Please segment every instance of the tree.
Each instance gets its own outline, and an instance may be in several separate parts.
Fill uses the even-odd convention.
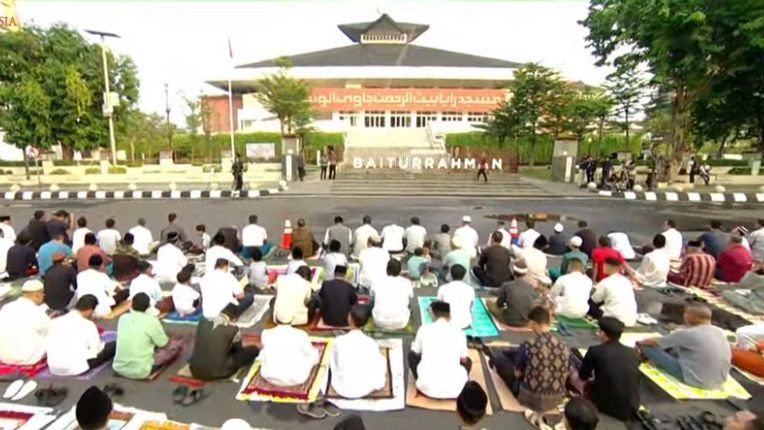
[[[512,93],[511,105],[518,118],[521,133],[529,137],[530,149],[529,165],[533,168],[538,134],[545,132],[541,129],[542,121],[551,111],[557,100],[557,95],[564,85],[558,73],[553,70],[535,63],[528,63],[514,71],[514,78],[509,87]]]
[[[275,115],[279,120],[282,135],[293,135],[298,127],[298,121],[303,122],[308,118],[313,118],[308,100],[310,93],[310,88],[305,81],[292,77],[289,73],[291,66],[286,58],[278,61],[280,70],[257,81],[255,97],[263,106],[267,110]]]
[[[560,82],[559,88],[554,91],[551,96],[545,119],[543,122],[544,127],[549,130],[555,139],[562,133],[570,129],[573,113],[571,109],[576,98],[579,94],[574,92],[570,87]]]
[[[577,141],[580,145],[584,137],[590,130],[592,125],[597,120],[600,113],[598,94],[588,90],[575,93],[571,99],[568,109],[569,113],[567,127],[576,137]]]
[[[486,134],[494,139],[498,142],[499,147],[502,147],[509,141],[515,142],[520,135],[521,121],[512,104],[508,102],[502,102],[499,107],[492,111],[488,121],[484,123],[476,125],[476,128],[480,129]]]
[[[607,87],[609,94],[612,99],[615,109],[614,113],[617,118],[615,122],[624,133],[626,146],[630,146],[630,138],[631,122],[635,113],[641,111],[640,102],[648,83],[641,77],[641,73],[636,68],[630,68],[623,70],[618,70],[614,73],[608,76],[608,82]]]

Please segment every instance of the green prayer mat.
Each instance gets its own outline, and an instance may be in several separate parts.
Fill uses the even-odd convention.
[[[375,325],[373,318],[369,318],[368,322],[363,326],[363,331],[368,334],[375,337],[384,336],[398,336],[415,335],[415,327],[413,315],[412,315],[407,326],[401,329],[392,330],[388,329],[384,329]]]
[[[559,323],[563,324],[567,329],[573,329],[588,330],[595,331],[599,329],[597,323],[589,319],[585,318],[572,318],[566,317],[559,315],[555,315],[555,322],[552,329],[555,331],[558,331]]]
[[[499,336],[499,331],[489,313],[482,300],[476,297],[472,304],[471,315],[472,313],[472,323],[470,327],[463,329],[465,335],[476,337],[494,337]],[[420,311],[422,325],[428,324],[432,322],[428,309],[431,303],[438,298],[434,296],[423,296],[418,298],[418,303]]]

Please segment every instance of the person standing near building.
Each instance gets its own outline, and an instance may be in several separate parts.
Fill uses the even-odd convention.
[[[304,153],[304,151],[300,151],[297,156],[297,161],[298,177],[301,182],[303,181],[306,173],[305,167],[306,163]]]
[[[486,173],[488,166],[487,160],[484,153],[481,157],[478,167],[478,173],[477,171],[476,181],[480,181],[479,180],[481,176],[484,178],[484,182],[487,182],[487,175]]]
[[[239,153],[237,152],[231,168],[231,170],[233,177],[233,191],[238,195],[241,191],[243,187],[243,162]]]
[[[318,162],[320,170],[320,180],[324,180],[327,179],[327,175],[328,159],[326,155],[326,151],[324,150],[325,151],[321,151]]]
[[[337,155],[334,147],[330,145],[327,148],[327,156],[329,164],[329,179],[332,180],[336,179],[337,159]]]

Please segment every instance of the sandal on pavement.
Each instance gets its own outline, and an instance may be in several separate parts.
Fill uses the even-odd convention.
[[[111,383],[113,384],[108,384],[104,387],[103,391],[110,397],[116,397],[124,395],[124,389],[116,383]]]
[[[210,393],[206,390],[202,389],[197,389],[188,393],[186,397],[182,399],[181,404],[183,406],[190,406],[195,404],[208,397]]]
[[[297,412],[303,415],[316,419],[324,419],[327,415],[327,411],[325,410],[314,402],[310,403],[303,403],[297,405]]]
[[[174,403],[181,403],[188,394],[189,392],[188,387],[185,385],[179,385],[173,390],[172,394],[172,398]]]
[[[335,405],[327,400],[324,400],[322,404],[319,404],[329,417],[339,417],[342,413],[340,409]]]
[[[68,387],[54,387],[51,385],[46,388],[40,389],[35,392],[35,396],[38,402],[41,406],[50,407],[54,407],[61,403],[68,395]]]
[[[24,379],[17,379],[8,386],[3,395],[3,399],[9,399],[15,396],[20,391],[24,384]]]
[[[17,401],[22,399],[28,395],[36,390],[38,385],[34,380],[27,380],[23,385],[19,391],[10,399],[13,401]]]

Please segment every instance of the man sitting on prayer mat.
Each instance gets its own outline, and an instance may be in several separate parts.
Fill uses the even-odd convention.
[[[678,272],[670,272],[668,276],[668,281],[682,286],[691,286],[705,289],[709,288],[714,275],[716,263],[714,257],[703,252],[702,247],[702,243],[698,241],[689,241],[687,245],[686,252]]]
[[[87,233],[84,238],[84,244],[78,251],[76,255],[76,263],[78,272],[84,271],[90,268],[89,262],[92,256],[97,255],[101,257],[103,267],[100,268],[101,271],[106,272],[106,266],[111,263],[111,259],[97,244],[97,240],[95,234],[91,233]]]
[[[172,293],[172,298],[173,306],[178,314],[182,317],[195,313],[199,307],[201,294],[196,289],[191,286],[191,271],[187,270],[181,270],[176,277],[177,282],[173,288]]]
[[[261,356],[262,362],[260,369],[260,375],[273,385],[284,387],[298,385],[305,383],[310,375],[314,366],[319,363],[320,357],[318,352],[313,346],[307,333],[291,326],[292,320],[277,320],[277,327],[263,331],[261,336],[262,344]]]
[[[62,252],[68,257],[72,256],[72,251],[70,247],[64,243],[64,234],[59,234],[55,236],[48,242],[42,245],[38,251],[37,259],[41,276],[46,276],[47,271],[53,264],[52,257],[55,253]]]
[[[642,352],[654,366],[688,385],[705,389],[719,389],[727,379],[731,365],[731,355],[730,348],[723,330],[711,324],[712,311],[706,306],[699,303],[694,303],[686,306],[684,312],[684,319],[689,327],[677,330],[665,336],[642,340],[636,344]]]
[[[161,287],[153,275],[153,268],[150,263],[144,261],[139,262],[140,275],[131,281],[130,286],[130,299],[134,298],[137,294],[142,293],[146,294],[150,299],[151,307],[157,307],[163,300],[163,295]],[[161,312],[165,312],[169,310],[165,304],[164,309],[157,309]]]
[[[336,267],[341,265],[344,266],[348,266],[348,259],[346,255],[341,252],[342,244],[337,240],[332,240],[328,245],[328,252],[323,257],[323,263],[327,280],[333,279]]]
[[[175,281],[178,273],[188,264],[188,260],[181,249],[178,246],[178,234],[175,232],[169,232],[167,236],[168,242],[160,246],[157,251],[157,259],[154,268],[158,282],[163,283],[170,283]]]
[[[379,279],[385,277],[385,269],[390,259],[390,254],[381,248],[381,238],[376,234],[371,234],[368,239],[368,246],[360,254],[358,258],[360,263],[361,270],[359,280],[360,285],[369,288]]]
[[[112,401],[108,395],[96,386],[91,386],[82,394],[77,403],[75,409],[75,415],[79,429],[84,430],[103,430],[108,428],[109,420],[113,407]]]
[[[71,267],[71,264],[64,253],[59,252],[53,254],[52,258],[53,264],[49,269],[43,281],[44,283],[45,302],[51,310],[65,310],[73,298],[77,285],[76,278],[77,274],[75,269]]]
[[[463,388],[456,400],[457,408],[457,412],[463,425],[460,429],[467,429],[477,425],[480,420],[485,416],[488,402],[487,394],[480,384],[474,381],[468,381]]]
[[[671,269],[670,259],[664,248],[666,243],[665,237],[660,234],[654,236],[652,243],[654,250],[644,255],[641,265],[636,272],[636,278],[643,286],[656,287],[665,286]]]
[[[348,325],[348,317],[352,308],[358,301],[358,299],[355,288],[344,279],[347,273],[347,267],[343,265],[336,266],[333,279],[323,282],[318,294],[318,300],[320,304],[320,314],[324,324],[337,327],[343,327]]]
[[[312,295],[312,285],[309,280],[311,272],[309,266],[302,266],[297,269],[297,272],[292,274],[279,276],[276,285],[276,293],[273,308],[273,314],[274,322],[283,321],[288,321],[293,325],[303,325],[309,323],[312,312],[316,309],[309,309],[309,305]]]
[[[97,298],[92,295],[85,295],[78,300],[73,311],[52,320],[51,327],[47,343],[47,363],[51,374],[63,376],[80,375],[103,364],[114,357],[116,349],[116,342],[104,343],[101,339],[96,325],[92,320],[97,304]]]
[[[197,327],[194,348],[189,361],[190,371],[194,377],[203,380],[212,380],[228,378],[236,372],[243,366],[250,364],[259,355],[259,349],[255,346],[242,346],[240,328],[235,324],[236,318],[236,306],[229,303],[217,317],[211,320],[205,318],[201,319]]]
[[[568,273],[561,276],[554,283],[549,294],[550,298],[555,304],[556,314],[571,318],[583,318],[587,313],[589,309],[589,300],[592,288],[592,282],[590,278],[583,273],[585,269],[581,260],[577,258],[573,258],[569,260],[568,269]]]
[[[330,361],[331,381],[332,388],[342,397],[352,399],[364,397],[384,387],[386,383],[387,371],[387,360],[380,350],[379,344],[373,339],[362,332],[360,328],[365,324],[368,317],[368,309],[363,306],[354,306],[351,313],[354,328],[346,334],[337,337],[333,343]]]
[[[522,405],[537,411],[545,411],[558,406],[566,396],[566,382],[568,375],[570,350],[568,346],[558,338],[550,333],[550,315],[547,309],[537,306],[531,310],[528,316],[530,327],[535,335],[533,339],[526,341],[517,348],[512,348],[495,355],[490,350],[486,351],[489,355],[489,365],[493,367]]]
[[[505,282],[511,280],[510,265],[511,256],[509,250],[501,245],[503,238],[503,233],[496,231],[491,234],[491,245],[482,251],[477,264],[472,270],[479,284],[485,287],[499,287]]]
[[[553,273],[554,269],[550,269],[550,276],[554,279],[569,272],[568,264],[574,258],[579,259],[582,263],[582,264],[585,269],[588,263],[588,258],[587,254],[581,251],[582,241],[581,237],[577,236],[574,236],[569,240],[570,250],[563,255],[559,269],[559,273]]]
[[[528,320],[527,316],[531,309],[540,302],[540,297],[534,286],[527,277],[528,268],[523,260],[517,260],[512,267],[515,279],[503,284],[499,292],[496,302],[496,310],[500,312],[495,316],[505,324],[515,327],[524,327],[528,325]]]
[[[245,293],[240,283],[229,271],[229,260],[225,258],[219,258],[216,262],[213,270],[206,272],[200,283],[201,289],[203,317],[212,319],[218,316],[222,310],[227,304],[231,303],[237,306],[237,317],[244,313],[254,302],[254,295]]]
[[[599,320],[599,330],[598,335],[604,340],[602,344],[590,347],[577,374],[579,379],[588,383],[583,392],[584,396],[589,398],[596,406],[602,412],[623,421],[629,421],[635,419],[640,406],[640,386],[639,357],[635,350],[620,343],[620,338],[625,327],[621,321],[611,317],[604,317]]]
[[[621,260],[614,258],[608,258],[604,261],[603,272],[606,277],[597,283],[592,294],[589,312],[589,315],[597,319],[603,316],[608,316],[617,318],[628,327],[633,327],[637,321],[637,304],[633,287],[629,279],[623,275],[619,273],[622,264]]]
[[[22,296],[14,301],[7,304],[0,310],[0,363],[8,365],[32,365],[38,363],[45,354],[45,344],[51,321],[45,311],[43,285],[41,281],[36,279],[26,281],[22,287]]]
[[[23,231],[17,236],[15,244],[8,249],[6,259],[6,270],[9,280],[23,278],[32,274],[38,273],[38,264],[35,249],[29,244],[31,239],[27,233]]]
[[[208,273],[214,271],[218,260],[220,259],[224,259],[228,261],[230,265],[238,267],[243,266],[243,261],[225,246],[226,237],[222,234],[218,233],[212,238],[212,245],[205,253],[205,271]],[[213,316],[219,314],[219,309]]]
[[[764,320],[754,324],[738,328],[736,332],[738,339],[737,344],[731,346],[731,360],[733,365],[740,369],[759,377],[764,377]]]
[[[142,258],[138,251],[133,247],[134,239],[132,233],[127,233],[119,242],[112,258],[112,276],[121,281],[130,281],[140,274],[138,265]]]
[[[95,313],[97,318],[101,318],[110,314],[113,307],[126,300],[129,296],[129,289],[123,289],[105,273],[101,271],[103,260],[100,255],[92,255],[89,260],[89,268],[81,272],[77,275],[77,297],[78,299],[87,294],[94,295],[98,300],[98,305]]]
[[[267,264],[262,260],[263,256],[260,248],[252,247],[248,249],[252,259],[250,264],[248,276],[249,286],[259,289],[266,289],[269,285],[269,281]]]
[[[150,299],[145,293],[139,293],[132,300],[132,311],[125,314],[119,318],[117,333],[116,353],[112,367],[115,372],[123,377],[133,379],[146,379],[165,363],[155,363],[154,356],[155,348],[161,348],[168,344],[169,340],[160,322],[157,318],[146,313],[150,305]]]
[[[373,308],[372,313],[375,325],[380,328],[390,330],[397,330],[405,328],[408,324],[410,319],[410,314],[409,303],[411,298],[414,297],[412,284],[410,280],[404,277],[400,276],[401,270],[401,263],[395,259],[390,259],[387,264],[387,276],[376,279],[373,284],[371,290],[371,294],[373,298]]]
[[[743,237],[736,234],[730,235],[729,245],[721,254],[716,261],[716,268],[714,277],[719,280],[724,282],[733,283],[739,282],[743,277],[751,268],[753,261],[750,251],[743,245]]]
[[[468,355],[466,337],[460,328],[450,323],[450,307],[448,303],[440,301],[433,301],[430,306],[429,310],[433,323],[421,326],[418,330],[408,357],[409,367],[416,381],[417,390],[430,398],[439,399],[456,399],[459,395],[468,379],[469,373],[473,364]]]
[[[460,265],[453,265],[450,270],[452,281],[439,287],[437,296],[439,300],[446,302],[450,305],[451,322],[459,327],[463,329],[469,327],[472,323],[472,306],[475,299],[475,289],[463,281],[467,271]]]
[[[291,260],[287,263],[286,274],[288,275],[296,273],[298,268],[304,266],[308,266],[307,262],[304,259],[304,255],[303,250],[299,247],[293,247],[291,253]]]

